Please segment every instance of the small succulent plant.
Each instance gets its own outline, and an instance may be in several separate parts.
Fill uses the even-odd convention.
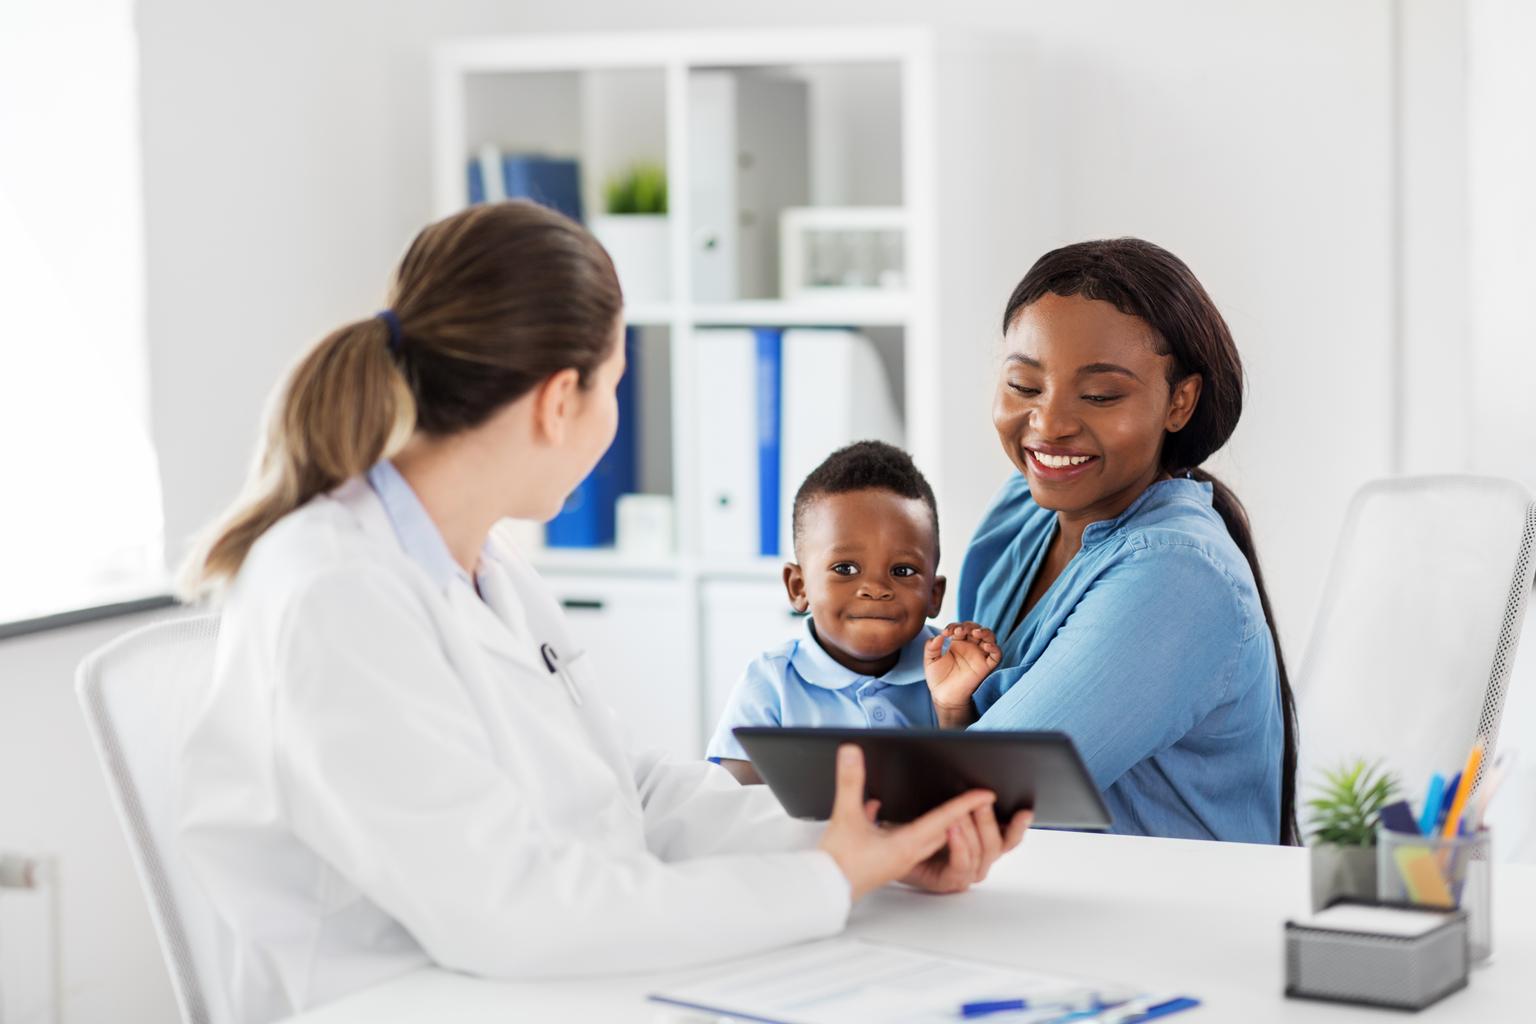
[[[1315,844],[1331,844],[1345,846],[1374,846],[1377,820],[1381,811],[1399,791],[1399,784],[1392,774],[1381,769],[1380,765],[1358,761],[1333,771],[1324,771],[1322,782],[1306,805],[1309,809],[1310,839]]]
[[[608,181],[604,190],[606,210],[611,214],[663,214],[667,212],[667,180],[664,168],[654,164],[637,164],[625,173]]]

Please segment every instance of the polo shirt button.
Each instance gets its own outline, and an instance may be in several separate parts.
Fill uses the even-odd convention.
[[[872,717],[876,722],[880,722],[884,721],[886,717],[886,713],[884,709],[878,707],[872,710]]]

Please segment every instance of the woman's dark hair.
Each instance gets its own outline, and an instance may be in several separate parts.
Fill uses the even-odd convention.
[[[1124,314],[1138,318],[1154,329],[1159,354],[1170,356],[1169,387],[1191,374],[1202,375],[1201,391],[1192,417],[1179,432],[1165,434],[1161,452],[1161,468],[1174,475],[1184,474],[1213,486],[1213,505],[1251,569],[1275,648],[1284,734],[1280,832],[1281,842],[1292,846],[1300,841],[1295,812],[1295,782],[1298,740],[1294,698],[1246,512],[1235,493],[1199,466],[1228,440],[1241,416],[1244,374],[1234,340],[1224,319],[1192,271],[1172,253],[1141,239],[1123,238],[1078,243],[1053,250],[1040,258],[1013,291],[1002,319],[1005,334],[1023,309],[1046,295],[1075,296],[1107,302]]]
[[[246,495],[219,521],[183,570],[183,593],[192,598],[235,576],[256,540],[283,516],[398,451],[414,431],[442,437],[475,427],[558,371],[575,368],[582,387],[612,351],[623,299],[613,265],[601,245],[574,220],[525,200],[478,205],[429,225],[418,234],[397,268],[386,312],[340,327],[313,346],[296,365],[272,411]]]

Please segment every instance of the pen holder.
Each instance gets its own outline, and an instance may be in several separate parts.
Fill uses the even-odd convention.
[[[1405,903],[1444,908],[1460,907],[1467,915],[1471,961],[1480,962],[1491,956],[1491,842],[1489,830],[1447,839],[1379,828],[1377,838],[1377,897],[1382,903]]]

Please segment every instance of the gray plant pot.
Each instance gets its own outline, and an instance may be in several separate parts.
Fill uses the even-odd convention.
[[[1310,870],[1312,905],[1314,911],[1321,909],[1338,899],[1349,898],[1372,902],[1377,899],[1377,866],[1375,847],[1319,844],[1310,847]]]

